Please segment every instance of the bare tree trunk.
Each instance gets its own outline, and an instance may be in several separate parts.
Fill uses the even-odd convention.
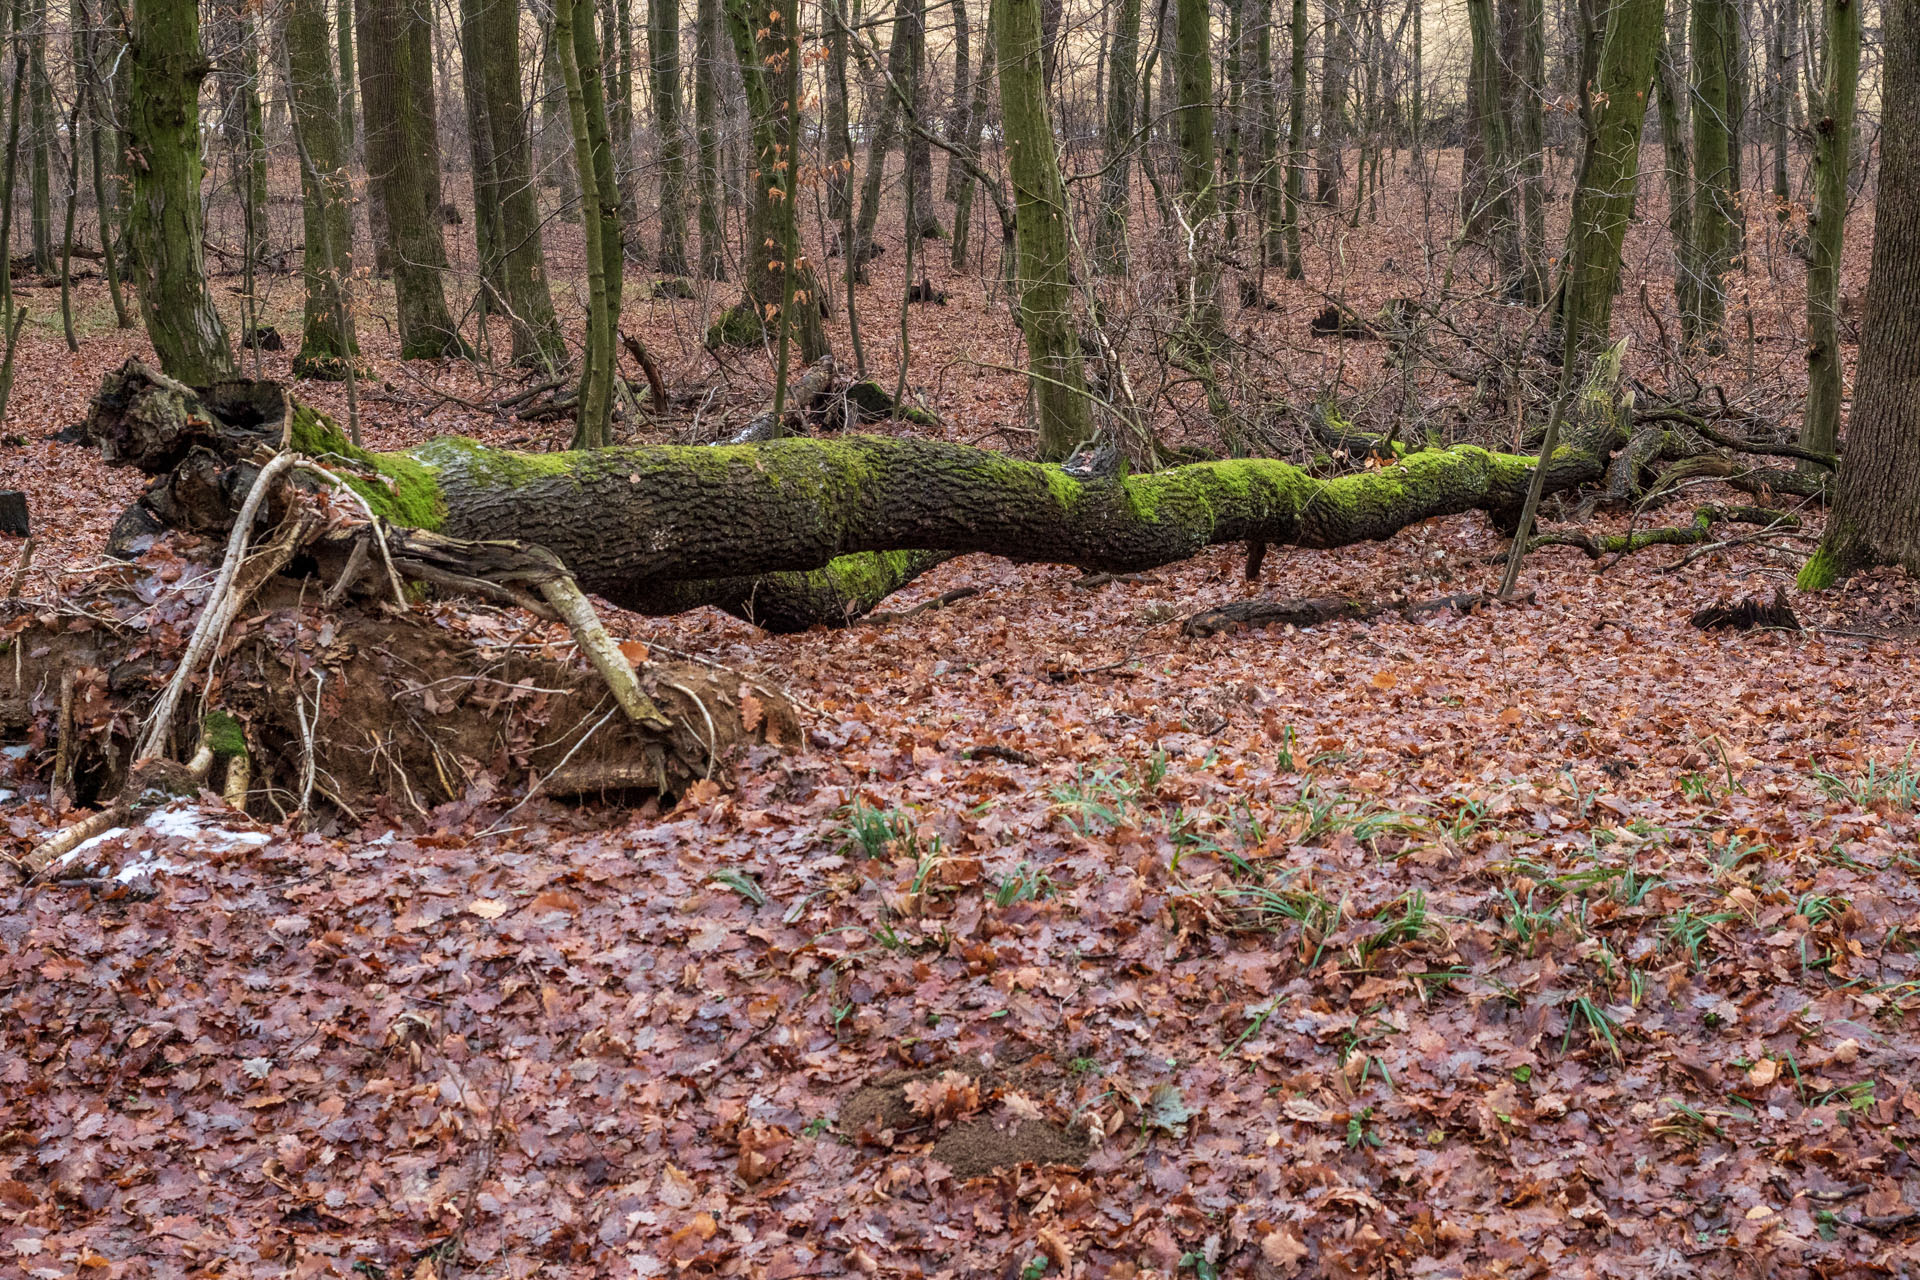
[[[1306,116],[1307,16],[1306,0],[1292,0],[1291,25],[1288,151],[1284,201],[1287,277],[1300,280],[1304,275],[1300,226],[1300,208],[1303,198]]]
[[[1847,181],[1861,55],[1862,25],[1859,0],[1822,0],[1823,82],[1817,97],[1810,95],[1809,111],[1814,120],[1812,132],[1815,198],[1810,223],[1807,288],[1809,387],[1800,443],[1824,453],[1837,453],[1843,382],[1843,361],[1838,324],[1839,276],[1843,255],[1848,198]],[[1887,170],[1883,167],[1880,199],[1889,199]]]
[[[1211,241],[1219,208],[1218,177],[1215,160],[1210,18],[1208,0],[1177,0],[1175,54],[1180,97],[1181,182],[1180,205],[1188,279],[1184,321],[1191,337],[1205,345],[1220,334],[1223,324],[1219,294],[1219,273]]]
[[[1101,199],[1095,227],[1095,258],[1103,272],[1119,276],[1127,271],[1133,156],[1139,92],[1139,44],[1141,0],[1119,0],[1109,61],[1104,171],[1101,180]]]
[[[689,273],[686,246],[685,146],[680,107],[680,0],[649,0],[649,48],[652,76],[652,99],[660,154],[659,247],[657,266],[664,275],[681,276]]]
[[[1895,563],[1920,573],[1920,314],[1920,14],[1914,0],[1885,0],[1883,10],[1882,156],[1872,258],[1862,330],[1855,397],[1834,505],[1820,547],[1798,575],[1801,589],[1820,589],[1874,563]],[[1830,118],[1840,91],[1834,65],[1846,59],[1837,42],[1828,58],[1826,105]],[[1826,0],[1830,11],[1841,0]]]
[[[1691,309],[1682,316],[1683,337],[1689,346],[1700,345],[1710,352],[1722,350],[1726,305],[1726,277],[1731,273],[1741,237],[1737,132],[1739,36],[1738,10],[1733,0],[1692,0],[1691,37],[1694,181],[1692,246],[1696,264]]]
[[[52,204],[51,149],[55,130],[51,88],[46,57],[48,14],[47,0],[30,0],[27,35],[29,51],[28,90],[31,118],[30,198],[32,250],[34,270],[43,275],[52,275],[55,269],[55,239]]]
[[[719,176],[719,148],[720,98],[718,83],[723,32],[720,0],[697,0],[694,101],[697,154],[698,216],[702,273],[706,279],[718,281],[726,278],[722,195]],[[846,167],[835,166],[829,177],[830,202],[845,202],[850,179]],[[842,92],[837,99],[841,113],[837,135],[844,150],[846,98]],[[838,53],[842,75],[837,82],[844,84],[845,37],[841,32]],[[832,165],[835,155],[830,149],[829,158]]]
[[[1692,167],[1687,139],[1686,102],[1681,66],[1684,54],[1685,0],[1670,0],[1667,24],[1656,70],[1656,90],[1668,200],[1668,232],[1674,260],[1674,301],[1683,316],[1692,311],[1696,277],[1692,240]]]
[[[431,98],[431,60],[421,60],[422,50],[430,52],[430,38],[415,29],[425,17],[412,0],[360,0],[358,41],[369,181],[379,194],[395,288],[402,359],[428,359],[467,354],[467,350],[445,301],[442,279],[447,264],[438,207],[438,168],[423,165],[423,152],[436,148],[431,119],[420,114],[423,79]]]
[[[968,0],[952,0],[954,27],[954,67],[951,102],[944,135],[951,146],[966,147],[971,113],[971,35]],[[965,167],[950,154],[946,164],[945,199],[950,203],[957,202],[961,187],[967,176]],[[1135,29],[1137,39],[1137,0],[1134,0],[1136,11]]]

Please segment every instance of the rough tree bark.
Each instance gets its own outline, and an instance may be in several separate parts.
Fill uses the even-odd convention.
[[[1733,0],[1692,0],[1691,38],[1694,184],[1692,245],[1693,271],[1689,287],[1691,306],[1682,316],[1684,341],[1715,353],[1721,349],[1726,306],[1725,277],[1731,272],[1740,238],[1740,216],[1736,120],[1737,96],[1737,61],[1740,56],[1739,10]]]
[[[1138,66],[1141,0],[1119,0],[1110,56],[1105,133],[1105,171],[1102,176],[1101,199],[1095,230],[1095,258],[1103,272],[1113,275],[1123,275],[1128,267],[1128,225],[1131,211],[1132,155],[1138,108],[1139,74]]]
[[[1573,201],[1567,258],[1572,273],[1564,282],[1561,323],[1572,328],[1571,349],[1589,356],[1608,345],[1613,298],[1617,287],[1624,236],[1632,214],[1638,178],[1640,145],[1649,92],[1662,37],[1665,0],[1617,0],[1609,14],[1594,91],[1594,125]]]
[[[678,0],[648,0],[648,35],[652,99],[660,160],[658,269],[665,275],[685,276],[689,271],[686,247],[685,144],[681,118],[680,53],[680,9]]]
[[[302,187],[305,246],[302,259],[305,306],[301,344],[292,366],[296,377],[344,379],[347,362],[359,356],[350,316],[344,300],[344,284],[352,270],[350,205],[351,181],[340,131],[341,110],[335,81],[326,0],[288,0],[282,33]]]
[[[1020,307],[1020,324],[1028,347],[1029,391],[1042,460],[1061,460],[1093,432],[1069,274],[1068,249],[1068,207],[1045,96],[1042,0],[998,0],[997,67],[1010,173],[1016,198],[1014,288]]]
[[[1885,51],[1881,175],[1854,401],[1834,505],[1820,547],[1798,575],[1802,589],[1820,589],[1874,563],[1895,563],[1920,572],[1920,4],[1914,0],[1887,0],[1883,10]]]
[[[1219,274],[1210,240],[1215,233],[1214,222],[1220,206],[1216,167],[1211,57],[1211,24],[1208,0],[1176,0],[1175,62],[1179,95],[1179,131],[1182,161],[1180,198],[1188,273],[1185,323],[1190,335],[1205,345],[1222,331]]]
[[[725,280],[725,234],[719,174],[720,152],[719,136],[720,102],[718,79],[722,33],[720,0],[697,0],[694,84],[694,105],[697,157],[696,173],[701,270],[705,279]],[[849,179],[844,169],[829,179],[830,201],[844,202]],[[842,114],[837,137],[845,138],[845,95],[836,95]],[[844,58],[844,37],[842,33],[839,57]],[[835,210],[843,209],[843,203],[834,203]]]
[[[200,84],[211,69],[201,48],[196,0],[141,0],[133,8],[129,39],[127,114],[132,191],[127,225],[138,277],[142,316],[164,372],[190,385],[204,386],[233,373],[235,366],[226,331],[212,300],[205,275],[200,193],[202,175],[198,103]]]
[[[431,88],[431,61],[418,58],[420,42],[413,30],[424,18],[411,0],[358,0],[359,58],[369,182],[378,192],[396,297],[402,359],[427,359],[467,353],[445,299],[442,280],[447,263],[438,210],[438,171],[427,172],[420,159],[425,149],[438,147],[420,113],[420,82]]]
[[[1862,42],[1860,0],[1823,0],[1824,76],[1817,95],[1809,93],[1812,122],[1814,205],[1810,218],[1807,287],[1809,385],[1801,441],[1805,447],[1827,453],[1837,453],[1843,376],[1839,329],[1839,281],[1848,199],[1847,181]]]
[[[790,133],[788,105],[798,86],[797,67],[791,76],[787,56],[790,26],[798,22],[797,6],[790,0],[780,8],[781,22],[769,21],[766,10],[749,0],[725,0],[724,14],[737,56],[745,91],[753,152],[745,262],[745,298],[709,328],[708,345],[758,345],[781,315],[787,294],[787,273],[791,273],[793,303],[786,318],[802,364],[812,364],[832,351],[822,321],[820,288],[799,238],[797,169],[792,166],[796,140]]]
[[[476,82],[489,136],[489,159],[498,212],[498,268],[503,295],[494,304],[508,315],[512,333],[512,357],[517,364],[557,369],[568,364],[567,348],[556,317],[544,261],[543,236],[533,173],[529,116],[522,94],[518,6],[511,0],[461,0],[463,31],[471,27],[473,51],[467,59],[467,75]]]

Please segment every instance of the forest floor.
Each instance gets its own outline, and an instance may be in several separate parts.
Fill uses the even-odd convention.
[[[1188,639],[1185,616],[1248,595],[1424,598],[1492,583],[1500,539],[1472,516],[1429,522],[1380,545],[1274,553],[1257,588],[1227,548],[1135,579],[1083,587],[1072,570],[969,557],[943,565],[888,608],[969,586],[980,594],[897,622],[774,638],[708,610],[664,620],[615,615],[618,632],[774,683],[804,709],[806,747],[752,755],[663,811],[535,802],[505,814],[521,779],[484,776],[422,820],[298,831],[251,822],[206,797],[97,845],[95,875],[0,892],[0,1271],[31,1275],[698,1276],[1887,1275],[1920,1266],[1920,1083],[1920,831],[1920,593],[1903,573],[1875,572],[1826,597],[1790,596],[1807,631],[1701,632],[1688,619],[1700,605],[1790,585],[1791,561],[1747,544],[1671,569],[1682,550],[1648,550],[1605,571],[1564,547],[1529,559],[1530,605]],[[0,460],[33,499],[42,542],[25,593],[52,601],[82,588],[136,479],[42,435],[77,419],[98,376],[143,343],[91,330],[76,357],[42,329],[28,338]],[[483,376],[442,365],[403,372],[369,340],[368,434],[387,444],[458,428],[504,443],[531,433],[438,396],[476,398]],[[20,852],[53,823],[40,755],[12,746],[0,758],[0,848]],[[977,376],[932,399],[955,439],[1021,421],[1018,383]],[[915,332],[931,364],[969,352],[968,298]],[[646,329],[686,387],[704,376],[666,329]],[[758,392],[739,385],[706,408],[746,411]],[[1298,334],[1319,296],[1303,291],[1285,313]]]

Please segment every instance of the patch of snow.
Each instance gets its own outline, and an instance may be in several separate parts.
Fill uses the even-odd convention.
[[[124,827],[114,827],[81,843],[62,857],[56,866],[66,868],[81,858],[86,852],[99,846],[106,842],[128,834],[129,829]]]
[[[163,838],[179,838],[200,841],[222,848],[257,847],[265,845],[272,838],[267,832],[235,831],[211,824],[208,817],[196,808],[170,805],[152,813],[143,824],[146,829]]]
[[[27,743],[0,748],[0,754],[15,760],[22,760],[27,757],[31,749]]]

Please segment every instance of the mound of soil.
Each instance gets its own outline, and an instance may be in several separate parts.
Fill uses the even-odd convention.
[[[1050,1092],[1050,1061],[1038,1056],[1007,1071],[989,1069],[973,1058],[929,1068],[888,1072],[858,1089],[843,1102],[838,1114],[838,1129],[859,1142],[891,1148],[930,1142],[925,1154],[965,1180],[1031,1164],[1081,1167],[1092,1148],[1084,1131],[1053,1119],[1010,1116],[1006,1107],[994,1105],[1011,1093],[1037,1100]],[[971,1078],[979,1092],[979,1110],[938,1127],[931,1118],[916,1112],[908,1096],[908,1085],[937,1078],[950,1070]]]

